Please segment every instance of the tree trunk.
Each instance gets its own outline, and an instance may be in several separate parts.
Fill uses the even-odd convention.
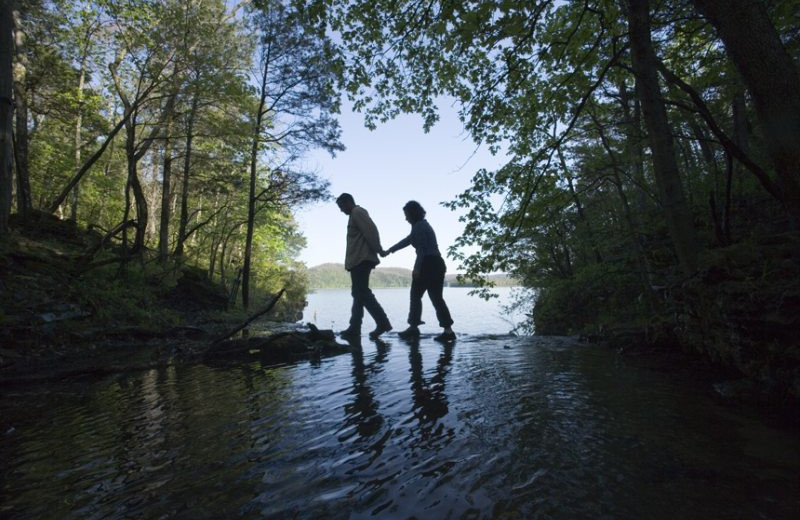
[[[162,135],[166,135],[165,126],[173,117],[174,104],[177,94],[173,92],[162,109],[159,121],[136,149],[136,122],[133,118],[129,127],[128,161],[129,165],[129,170],[132,174],[131,179],[137,210],[137,225],[136,240],[133,248],[134,252],[143,251],[146,245],[149,220],[147,196],[144,191],[138,177],[137,170],[138,161],[144,156],[158,137]],[[154,160],[153,167],[153,183],[155,183],[157,165]]]
[[[783,188],[785,201],[788,210],[796,219],[800,219],[800,72],[782,43],[781,39],[762,2],[750,0],[694,0],[694,4],[716,29],[732,61],[737,68],[751,94],[756,112],[762,125],[766,140],[766,146]]]
[[[162,179],[161,208],[159,235],[159,261],[163,263],[167,260],[169,252],[169,225],[171,214],[171,178],[172,150],[170,138],[167,137],[164,147],[164,152]],[[168,125],[168,136],[170,127]]]
[[[87,56],[86,47],[89,43],[85,43],[81,56],[77,96],[78,110],[75,127],[74,144],[75,149],[74,154],[76,172],[81,164],[82,140],[82,121],[84,97],[83,89],[85,82],[86,66]],[[70,219],[77,222],[77,216],[79,201],[79,183],[76,183],[72,193],[72,199],[70,211]]]
[[[226,256],[228,249],[228,245],[229,241],[236,232],[240,225],[235,225],[226,233],[222,245],[219,262],[220,268],[220,277],[223,287],[227,287],[226,280],[226,266],[229,261]]]
[[[208,274],[209,280],[213,282],[216,266],[216,262],[221,240],[215,234],[211,236],[212,238],[209,257],[209,261]]]
[[[575,204],[579,219],[586,232],[584,235],[591,245],[595,263],[600,264],[603,260],[596,243],[595,234],[590,220],[586,215],[577,193],[574,187],[573,179],[563,154],[560,148],[556,150],[564,175],[567,180],[570,193]]]
[[[13,83],[12,62],[13,43],[12,32],[12,9],[9,1],[0,2],[0,235],[6,235],[8,231],[8,223],[11,209],[12,189],[13,151],[12,114],[13,107],[12,98]]]
[[[193,131],[196,114],[199,102],[199,97],[196,92],[192,100],[190,112],[188,116],[183,168],[182,177],[182,186],[180,204],[180,212],[178,236],[174,256],[179,257],[183,256],[188,224],[188,205],[189,189],[190,185],[189,181],[193,140]]]
[[[145,193],[146,192],[148,208],[158,208],[160,204],[160,194],[159,192],[160,186],[157,180],[159,168],[158,160],[156,160],[157,154],[154,154],[154,160],[150,161],[148,165],[150,174],[143,176]],[[157,220],[154,218],[149,218],[147,228],[145,242],[150,244],[155,240],[157,233]]]
[[[260,88],[260,98],[257,110],[251,151],[248,208],[248,217],[242,278],[242,303],[245,310],[249,307],[249,287],[253,236],[255,220],[256,198],[257,163],[264,108],[266,103],[268,68],[270,61],[269,46],[266,51]]]
[[[134,196],[134,203],[136,210],[136,229],[132,251],[134,253],[138,253],[144,250],[148,218],[148,209],[146,197],[141,183],[138,176],[137,165],[135,161],[129,161],[128,166],[128,172],[130,185]]]
[[[617,159],[600,122],[595,118],[594,113],[590,111],[602,144],[612,164],[613,184],[619,196],[632,247],[635,254],[639,277],[649,310],[653,310],[655,299],[653,293],[650,273],[651,269],[643,246],[641,242],[641,231],[642,226],[631,209],[620,172],[626,171]],[[632,169],[636,167],[630,162],[630,150],[634,144],[626,137],[625,146],[624,161],[628,161],[628,166]]]
[[[143,252],[145,247],[148,218],[148,209],[147,200],[137,172],[138,161],[145,155],[155,140],[162,132],[164,124],[172,117],[177,92],[173,91],[162,108],[159,120],[137,148],[137,126],[136,113],[130,116],[125,123],[126,133],[126,151],[128,170],[128,181],[133,192],[137,213],[137,222],[133,253]],[[149,94],[160,82],[154,81],[136,97],[133,103],[129,101],[117,71],[123,52],[119,51],[115,61],[109,67],[117,93],[127,113],[138,110],[139,105],[148,98]]]
[[[748,123],[746,115],[746,108],[745,93],[743,88],[739,88],[734,95],[732,106],[733,118],[733,138],[735,143],[745,154],[749,154],[750,141],[749,136]],[[733,176],[729,188],[731,192],[730,200],[727,202],[730,204],[733,198],[733,184],[742,185],[741,180],[746,171],[745,167],[737,161],[734,166]],[[730,209],[728,213],[729,225],[732,218]]]
[[[22,28],[21,14],[15,5],[14,16],[14,46],[16,61],[14,68],[14,96],[16,117],[15,140],[14,145],[15,169],[17,180],[17,211],[22,217],[26,218],[32,205],[31,200],[31,191],[29,177],[29,144],[27,90],[27,80],[28,60],[26,52],[26,35]]]
[[[620,199],[632,246],[634,250],[637,265],[639,273],[639,278],[642,285],[648,308],[651,310],[655,307],[655,298],[653,292],[650,271],[651,273],[650,265],[638,232],[639,224],[632,211],[626,194],[624,188],[623,181],[615,169],[613,175],[614,179],[613,183]]]
[[[126,181],[124,193],[124,213],[122,222],[127,222],[130,220],[131,202],[131,182],[130,175],[128,175]],[[128,255],[128,226],[125,226],[122,231],[122,247],[123,255]],[[121,266],[124,266],[124,262]]]
[[[627,9],[633,69],[637,79],[637,94],[641,100],[644,119],[648,131],[652,154],[656,184],[662,206],[666,215],[667,226],[681,267],[686,276],[693,274],[697,268],[698,240],[693,225],[691,211],[685,199],[674,149],[674,144],[657,76],[656,61],[651,39],[649,13],[649,0],[627,0]]]
[[[634,200],[636,210],[641,214],[645,213],[647,206],[647,198],[648,194],[644,188],[647,184],[645,179],[644,166],[643,138],[641,128],[641,117],[640,102],[629,93],[627,86],[623,80],[619,86],[619,97],[625,123],[623,128],[625,137],[625,152],[635,196]],[[633,110],[631,111],[631,103],[633,103]]]
[[[255,212],[256,170],[259,134],[260,134],[261,105],[259,109],[258,121],[256,125],[257,129],[254,136],[251,153],[251,163],[249,185],[248,210],[247,226],[241,288],[243,309],[247,310],[249,306],[249,287],[252,249],[252,245],[254,230]]]
[[[143,251],[145,243],[145,238],[148,220],[148,209],[146,197],[142,185],[138,176],[137,166],[138,160],[136,150],[136,119],[132,117],[126,125],[126,152],[127,162],[128,182],[132,191],[136,210],[136,228],[132,250],[133,254]]]
[[[721,172],[719,165],[716,160],[714,153],[710,146],[710,139],[700,126],[691,117],[689,120],[689,126],[697,142],[704,160],[713,177],[713,183],[715,192],[718,192],[718,182]]]

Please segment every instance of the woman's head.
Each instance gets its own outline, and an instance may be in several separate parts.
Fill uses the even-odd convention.
[[[422,206],[416,201],[412,200],[407,202],[403,208],[407,220],[412,224],[421,220],[425,218],[426,213]]]

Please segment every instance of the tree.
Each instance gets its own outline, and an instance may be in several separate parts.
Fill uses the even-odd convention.
[[[13,87],[12,64],[13,41],[12,34],[12,11],[10,2],[3,2],[0,6],[0,234],[5,235],[8,231],[8,222],[11,210],[12,196],[13,141],[12,135],[13,111],[12,93]]]
[[[474,140],[506,155],[506,164],[495,171],[478,171],[470,188],[446,205],[463,211],[464,232],[450,252],[473,279],[487,272],[506,269],[540,291],[543,308],[564,305],[548,317],[594,315],[596,297],[607,312],[623,309],[644,313],[654,311],[654,291],[694,273],[712,227],[718,244],[727,244],[748,231],[735,221],[737,211],[751,218],[774,219],[775,200],[785,200],[775,185],[787,185],[786,176],[764,166],[764,144],[772,138],[751,123],[750,99],[742,99],[739,81],[714,34],[691,3],[594,0],[580,2],[468,0],[464,2],[385,0],[319,1],[300,3],[308,14],[340,36],[341,83],[371,126],[405,111],[423,114],[425,127],[436,123],[436,103],[457,101],[461,118]],[[761,3],[737,2],[727,17],[744,8],[761,10],[759,24],[773,25],[763,36],[772,42],[768,54],[776,55],[781,42],[796,55],[800,46],[790,29],[793,2],[781,0],[770,6],[771,23]],[[694,5],[711,3],[724,10],[725,1],[697,0]],[[737,36],[743,43],[746,24],[739,22]],[[721,28],[717,27],[729,53],[734,56]],[[739,96],[733,122],[731,112],[735,96]]]
[[[174,41],[176,26],[173,21],[180,14],[175,13],[174,4],[170,3],[163,6],[134,6],[111,11],[118,29],[116,58],[109,66],[116,92],[128,117],[125,124],[126,135],[125,146],[127,158],[128,187],[133,193],[136,212],[136,230],[132,251],[139,254],[144,248],[149,216],[148,203],[138,171],[138,163],[148,152],[155,141],[163,137],[163,130],[167,121],[173,114],[178,86],[174,81],[183,65],[178,59],[170,40]],[[161,23],[154,29],[151,23],[153,16]],[[152,92],[150,97],[142,97],[141,92]],[[142,121],[140,116],[149,116],[148,120]],[[123,221],[127,220],[128,206]]]
[[[246,33],[234,22],[237,8],[226,14],[225,6],[217,2],[189,6],[192,30],[187,32],[188,42],[182,47],[187,65],[183,102],[184,107],[179,121],[183,134],[182,165],[180,175],[178,231],[174,251],[175,256],[183,257],[185,241],[190,237],[190,213],[191,177],[196,144],[195,138],[198,131],[209,138],[217,138],[228,143],[228,149],[232,151],[241,145],[240,138],[250,132],[243,123],[250,95],[244,83],[242,71],[246,70],[255,48],[253,36]],[[235,157],[231,155],[230,160],[238,163]]]
[[[195,264],[229,287],[244,258],[254,117],[260,93],[248,76],[261,33],[245,28],[261,10],[254,8],[242,17],[244,2],[229,7],[223,0],[170,0],[163,2],[72,1],[24,2],[16,35],[26,35],[25,45],[16,47],[17,76],[17,124],[25,127],[29,149],[32,205],[75,219],[78,224],[100,230],[107,241],[122,241],[122,254],[103,261],[126,263],[130,257],[128,234],[134,229],[133,249],[145,261],[157,239],[159,259],[169,268],[171,251],[178,262]],[[278,68],[276,60],[271,64],[266,108],[257,153],[254,215],[252,225],[250,297],[274,287],[279,277],[295,286],[287,294],[302,290],[301,280],[286,273],[295,270],[296,236],[291,210],[301,203],[327,196],[327,183],[299,167],[296,159],[318,140],[338,140],[338,129],[332,116],[338,101],[326,68],[330,63],[308,54],[299,71]],[[275,91],[285,73],[285,84],[305,73],[306,90],[292,86],[285,95]],[[297,98],[298,114],[285,110],[292,95]],[[274,28],[287,36],[299,27]],[[320,77],[311,79],[310,69],[323,72]],[[286,15],[280,23],[298,22]],[[279,44],[288,49],[289,40]]]
[[[717,30],[727,51],[749,90],[766,137],[766,146],[781,182],[787,208],[800,223],[800,72],[796,63],[788,53],[763,3],[746,0],[693,0],[695,4]]]
[[[627,0],[627,15],[629,27],[633,69],[636,76],[637,93],[642,105],[643,116],[647,127],[652,150],[655,176],[661,202],[667,217],[667,223],[682,269],[687,276],[693,274],[697,266],[698,240],[693,225],[691,213],[685,199],[674,148],[672,134],[660,90],[656,65],[656,57],[651,44],[650,13],[649,2],[645,0]]]
[[[85,88],[87,75],[92,73],[89,67],[95,36],[101,26],[96,18],[98,14],[94,9],[85,9],[80,12],[78,22],[76,26],[75,37],[78,53],[78,76],[76,92],[76,110],[74,148],[75,170],[77,171],[82,165],[81,161],[83,145],[83,119],[86,108],[86,95]],[[78,182],[73,188],[70,209],[70,219],[77,221],[77,217],[80,195]]]
[[[14,150],[17,184],[17,210],[25,219],[31,207],[31,192],[28,168],[28,113],[26,89],[26,78],[28,62],[26,43],[27,37],[22,26],[22,14],[20,10],[20,6],[15,3],[13,14],[14,22],[14,51],[15,59],[14,88],[15,110],[15,143]]]
[[[253,22],[260,38],[257,81],[258,103],[252,118],[253,129],[249,163],[249,189],[247,227],[242,278],[242,300],[244,308],[248,308],[253,238],[258,205],[270,194],[270,182],[262,191],[258,192],[259,168],[259,156],[264,151],[270,152],[278,159],[268,171],[280,177],[308,147],[322,147],[332,154],[344,148],[339,141],[340,129],[333,116],[338,110],[338,96],[334,89],[334,77],[331,68],[329,42],[318,32],[311,32],[298,13],[280,1],[255,2]],[[263,150],[265,144],[273,150]],[[279,146],[280,153],[274,153]]]

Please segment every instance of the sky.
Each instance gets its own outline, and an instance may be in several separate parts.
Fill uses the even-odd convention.
[[[410,226],[404,219],[402,207],[409,200],[417,200],[427,211],[427,219],[436,233],[440,251],[444,255],[463,230],[463,224],[458,221],[459,214],[441,206],[441,202],[450,200],[470,186],[473,173],[482,168],[495,169],[503,164],[502,156],[492,156],[487,147],[475,145],[458,119],[456,107],[447,104],[439,104],[440,119],[428,133],[424,133],[422,118],[416,115],[403,115],[394,120],[380,124],[373,132],[365,127],[363,115],[352,111],[349,104],[344,104],[340,119],[343,143],[347,149],[332,158],[322,150],[309,154],[305,164],[331,183],[331,192],[335,197],[344,191],[352,194],[357,204],[367,210],[378,228],[383,248],[387,249],[410,233]],[[307,246],[299,256],[309,268],[327,262],[344,263],[347,216],[340,212],[334,201],[302,207],[295,213],[301,229],[307,240]],[[410,246],[381,260],[381,267],[413,267],[414,249]],[[456,272],[458,265],[454,260],[448,260],[448,272]]]

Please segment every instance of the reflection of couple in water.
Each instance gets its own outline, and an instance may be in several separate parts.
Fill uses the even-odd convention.
[[[404,339],[419,338],[419,325],[424,323],[421,319],[423,295],[427,292],[436,311],[436,315],[443,332],[435,337],[436,341],[446,343],[454,341],[456,337],[452,327],[453,321],[443,297],[443,290],[446,267],[439,251],[434,231],[425,218],[426,212],[417,201],[409,201],[403,208],[406,220],[411,226],[411,233],[387,250],[382,249],[379,233],[376,226],[365,209],[355,204],[352,194],[344,193],[337,198],[338,208],[348,216],[345,268],[350,272],[353,302],[349,327],[339,334],[345,339],[356,340],[361,338],[361,325],[365,307],[376,323],[376,329],[369,333],[369,338],[375,339],[392,329],[391,323],[369,287],[369,275],[379,262],[378,255],[384,257],[411,244],[416,252],[416,260],[413,268],[408,321],[408,328],[397,335]]]
[[[412,404],[412,414],[416,422],[416,428],[409,423],[410,431],[416,434],[413,442],[426,444],[453,437],[453,430],[439,426],[440,420],[448,414],[449,409],[445,386],[445,381],[452,359],[454,342],[446,342],[437,362],[433,375],[426,381],[423,365],[423,357],[419,347],[419,338],[404,339],[409,346],[410,379]],[[386,425],[373,391],[368,382],[368,372],[378,373],[387,358],[389,344],[377,339],[377,353],[372,363],[365,364],[362,349],[354,349],[352,353],[353,399],[345,405],[346,415],[340,440],[344,440],[356,436],[361,439],[371,438],[385,430]],[[384,434],[380,440],[370,444],[367,467],[379,457],[389,436]]]

